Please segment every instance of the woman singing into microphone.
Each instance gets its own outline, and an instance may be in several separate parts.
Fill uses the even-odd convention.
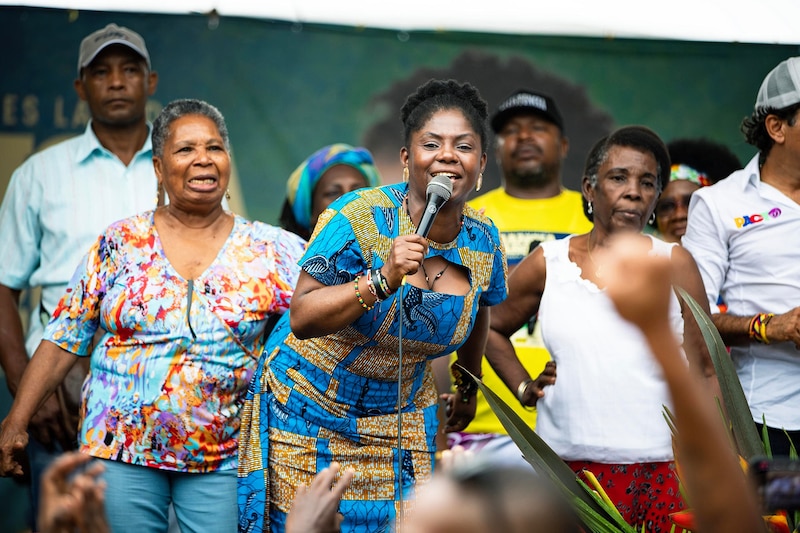
[[[463,370],[478,374],[488,331],[488,306],[497,304],[506,297],[506,263],[498,231],[491,221],[465,204],[471,192],[479,188],[487,158],[486,103],[471,84],[432,79],[408,97],[401,111],[405,144],[399,152],[405,170],[403,183],[352,192],[338,199],[321,215],[301,263],[302,271],[289,309],[269,339],[250,388],[243,415],[239,478],[240,531],[283,531],[286,515],[299,483],[310,484],[315,474],[335,461],[345,469],[355,469],[355,477],[341,500],[342,532],[389,531],[414,486],[429,480],[433,468],[438,401],[429,361],[457,350],[459,357],[453,368],[457,392],[447,407],[446,431],[462,431],[474,415],[477,386]],[[438,210],[426,238],[416,232],[425,211],[428,184],[445,176],[452,184],[452,197]],[[402,436],[398,453],[398,427]]]

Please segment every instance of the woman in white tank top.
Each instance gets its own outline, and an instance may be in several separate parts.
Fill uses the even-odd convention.
[[[670,531],[669,514],[684,507],[675,476],[670,431],[662,415],[662,405],[670,405],[666,385],[640,331],[619,316],[604,291],[603,266],[596,257],[616,233],[641,233],[653,213],[658,196],[670,174],[670,160],[664,143],[653,131],[640,125],[621,128],[597,142],[587,157],[582,187],[586,215],[595,225],[589,233],[544,243],[519,264],[508,279],[509,299],[493,309],[486,354],[493,367],[523,405],[538,408],[537,432],[577,473],[586,468],[597,476],[609,496],[629,523],[652,532]],[[673,294],[669,315],[674,332],[682,342],[691,366],[711,380],[711,386],[718,387],[713,366],[695,322]],[[537,312],[544,342],[552,358],[540,376],[532,380],[517,358],[508,337]],[[651,241],[652,253],[671,257],[673,284],[685,288],[702,306],[708,306],[700,274],[690,254],[684,249],[648,236],[640,237]]]

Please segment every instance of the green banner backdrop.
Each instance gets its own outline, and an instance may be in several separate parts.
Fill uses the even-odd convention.
[[[403,32],[237,18],[210,18],[204,15],[165,15],[0,7],[2,58],[0,133],[0,185],[4,185],[12,171],[32,150],[82,130],[87,116],[72,87],[76,69],[78,44],[84,35],[113,21],[142,33],[161,81],[150,108],[153,114],[172,98],[202,97],[219,107],[228,120],[238,178],[232,207],[251,217],[276,224],[287,176],[307,155],[327,143],[342,142],[367,146],[378,158],[384,182],[399,181],[400,107],[406,95],[429,77],[450,77],[475,83],[492,106],[517,88],[528,87],[552,93],[562,109],[571,146],[564,179],[569,187],[577,188],[584,156],[592,142],[615,125],[639,123],[652,127],[665,138],[705,136],[726,144],[745,161],[754,153],[738,132],[741,119],[750,112],[762,77],[780,60],[798,53],[797,46],[427,32]],[[487,174],[488,186],[499,183],[493,162]]]

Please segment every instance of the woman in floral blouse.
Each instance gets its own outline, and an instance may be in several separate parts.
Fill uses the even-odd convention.
[[[3,474],[19,469],[13,456],[27,444],[26,426],[40,402],[50,394],[79,356],[91,356],[90,373],[83,387],[80,432],[80,451],[102,460],[107,484],[106,504],[112,532],[167,531],[168,504],[172,503],[183,533],[194,531],[232,531],[236,529],[236,476],[241,403],[262,347],[268,318],[286,311],[299,272],[297,264],[306,243],[295,235],[263,223],[251,222],[222,209],[231,171],[228,135],[223,117],[215,107],[198,100],[178,100],[166,106],[153,125],[154,164],[159,183],[168,198],[167,205],[112,224],[96,242],[79,268],[53,316],[40,346],[27,370],[13,407],[0,429],[0,458]]]

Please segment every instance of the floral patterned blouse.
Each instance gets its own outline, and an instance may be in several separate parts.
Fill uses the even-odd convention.
[[[175,471],[200,472],[236,469],[241,403],[264,343],[264,333],[268,317],[286,311],[299,274],[298,259],[302,256],[306,242],[290,232],[236,216],[232,231],[211,265],[196,280],[184,280],[173,268],[164,254],[154,223],[153,210],[112,224],[101,235],[77,270],[46,329],[44,338],[77,355],[91,354],[90,372],[82,391],[80,442],[82,451],[96,457]],[[93,340],[98,329],[102,335],[93,348]]]

